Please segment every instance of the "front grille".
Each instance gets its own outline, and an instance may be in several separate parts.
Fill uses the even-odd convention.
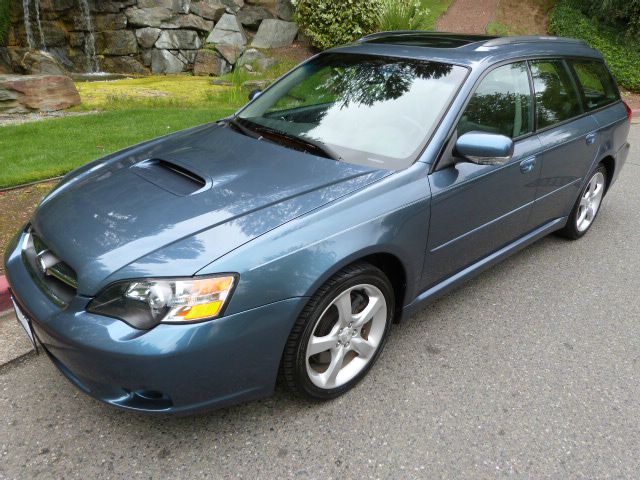
[[[23,260],[35,282],[44,293],[57,304],[63,308],[67,306],[77,292],[77,277],[75,271],[58,257],[47,245],[43,239],[30,228],[24,241],[22,251]]]

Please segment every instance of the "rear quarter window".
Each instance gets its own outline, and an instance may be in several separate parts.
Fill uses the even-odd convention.
[[[570,62],[581,85],[583,96],[587,110],[591,111],[605,106],[618,100],[618,91],[614,81],[605,65],[601,61],[595,60],[572,60]]]

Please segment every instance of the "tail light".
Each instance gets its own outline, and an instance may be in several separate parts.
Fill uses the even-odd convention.
[[[627,115],[630,123],[632,121],[633,113],[632,109],[630,107],[627,103],[623,101],[624,105],[626,109]]]

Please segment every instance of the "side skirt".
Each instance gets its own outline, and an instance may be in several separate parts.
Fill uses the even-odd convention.
[[[419,312],[423,308],[429,304],[457,287],[461,284],[500,262],[509,256],[517,252],[552,232],[562,228],[566,223],[569,217],[561,217],[545,224],[541,226],[513,242],[500,249],[439,283],[420,294],[409,304],[404,307],[397,321],[408,318]]]

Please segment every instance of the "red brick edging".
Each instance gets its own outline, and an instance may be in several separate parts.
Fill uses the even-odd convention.
[[[9,293],[9,287],[8,282],[5,276],[0,276],[0,312],[3,312],[12,308],[12,305]]]

